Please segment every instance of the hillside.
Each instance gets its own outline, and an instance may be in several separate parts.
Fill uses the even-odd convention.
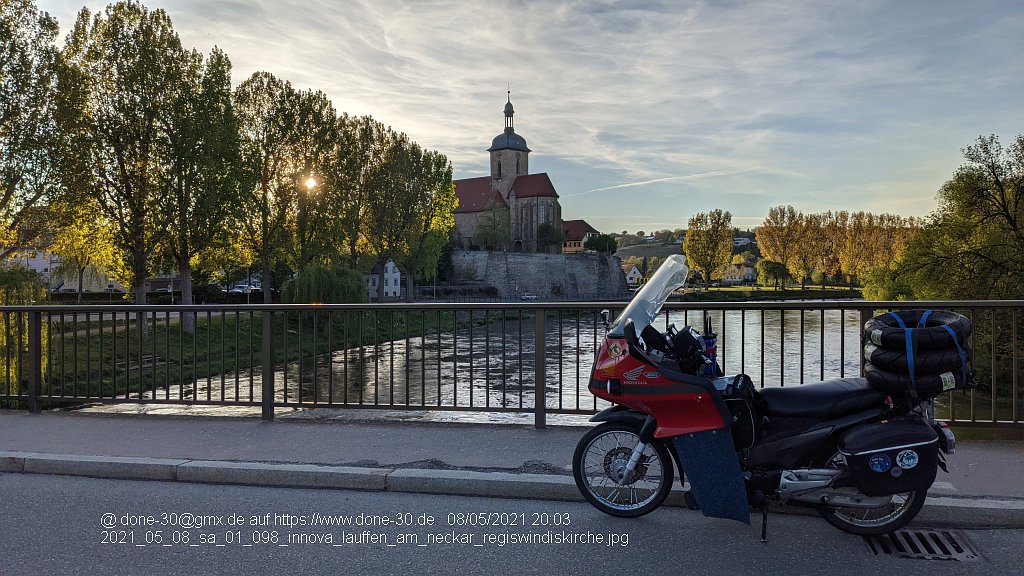
[[[664,258],[670,255],[681,253],[681,245],[669,243],[656,243],[654,244],[640,244],[619,249],[614,255],[621,258],[633,256],[638,257],[653,257]]]

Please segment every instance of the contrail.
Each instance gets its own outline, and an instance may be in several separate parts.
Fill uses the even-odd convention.
[[[669,181],[695,179],[707,177],[721,176],[738,174],[752,171],[757,169],[744,169],[740,170],[732,170],[714,171],[702,173],[680,176],[667,177],[637,182],[628,183],[595,189],[573,194],[568,194],[565,196],[577,196],[587,194],[594,192],[603,191],[633,187]]]

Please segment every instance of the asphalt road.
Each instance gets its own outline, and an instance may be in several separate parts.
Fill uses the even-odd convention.
[[[893,574],[905,575],[1024,574],[1024,530],[968,531],[964,533],[984,559],[973,564],[872,556],[861,538],[840,533],[816,517],[772,516],[768,544],[760,544],[758,527],[708,519],[688,510],[663,508],[639,520],[609,518],[585,504],[410,494],[220,486],[0,473],[0,575],[67,574],[368,574],[650,574],[721,575],[768,574],[830,575]],[[324,526],[319,518],[350,525]]]

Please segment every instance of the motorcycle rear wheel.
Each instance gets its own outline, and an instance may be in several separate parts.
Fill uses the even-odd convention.
[[[923,507],[927,492],[923,490],[892,495],[889,503],[882,507],[870,509],[837,507],[825,504],[818,509],[821,516],[831,525],[845,532],[857,535],[872,536],[891,533],[903,527],[915,517]],[[836,454],[830,461],[831,466],[841,465],[844,460],[840,454]]]
[[[587,432],[578,444],[573,457],[573,475],[580,492],[597,509],[609,515],[620,517],[639,517],[652,511],[662,504],[670,492],[674,477],[672,460],[664,444],[658,441],[652,442],[645,447],[640,460],[629,481],[619,485],[613,478],[613,474],[625,465],[639,440],[639,427],[621,422],[608,422],[597,426]]]

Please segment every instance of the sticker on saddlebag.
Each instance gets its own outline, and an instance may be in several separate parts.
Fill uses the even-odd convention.
[[[901,476],[903,472],[903,469],[897,466],[894,466],[890,471],[891,476],[895,478],[897,478]]]
[[[947,391],[955,388],[956,385],[954,376],[951,372],[941,373],[940,376],[943,391]]]
[[[875,473],[883,473],[889,471],[891,464],[891,460],[889,456],[885,454],[878,454],[871,457],[869,461],[869,466]]]
[[[919,461],[919,456],[915,451],[907,449],[902,451],[897,455],[896,460],[897,463],[900,468],[909,470],[915,467]]]
[[[881,340],[882,332],[880,329],[876,329],[871,332],[870,337],[870,341],[876,345],[881,347],[882,343]]]

